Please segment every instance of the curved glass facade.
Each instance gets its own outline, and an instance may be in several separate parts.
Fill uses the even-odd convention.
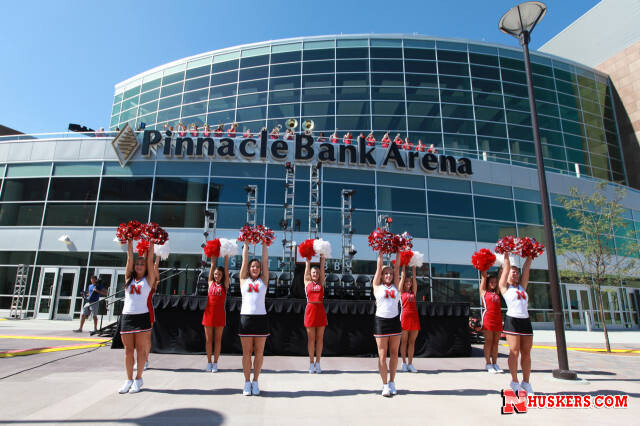
[[[522,51],[505,47],[416,37],[341,37],[311,38],[258,44],[208,53],[169,64],[117,85],[111,120],[112,130],[128,121],[137,127],[144,122],[148,128],[161,128],[166,124],[229,124],[238,121],[240,130],[247,128],[255,132],[265,126],[270,129],[292,117],[299,120],[312,119],[316,125],[314,133],[373,132],[379,141],[386,131],[433,145],[441,152],[514,164],[536,167]],[[532,70],[546,168],[560,172],[585,175],[626,184],[625,174],[608,79],[604,74],[554,57],[532,53]]]

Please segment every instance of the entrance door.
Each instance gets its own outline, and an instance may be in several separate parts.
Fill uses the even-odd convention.
[[[58,272],[58,283],[56,291],[55,313],[54,314],[53,319],[59,319],[70,320],[73,318],[73,314],[72,310],[74,305],[75,297],[74,297],[77,292],[78,281],[80,270],[73,268],[60,268]]]
[[[590,293],[585,285],[566,284],[568,312],[571,328],[586,328],[585,314],[588,318],[593,327],[593,318],[591,310],[592,305]]]
[[[623,327],[622,314],[620,299],[620,288],[616,287],[606,287],[602,286],[602,293],[605,322],[609,328],[618,328]]]
[[[36,306],[36,313],[35,317],[38,319],[51,319],[55,302],[56,287],[57,287],[58,268],[43,268],[40,276],[38,288],[38,295],[39,295]]]
[[[96,270],[95,275],[97,275],[99,281],[103,286],[108,287],[108,296],[105,300],[107,304],[107,317],[110,322],[121,313],[123,302],[115,301],[124,297],[123,291],[125,282],[125,273],[124,269],[119,269],[101,268]]]

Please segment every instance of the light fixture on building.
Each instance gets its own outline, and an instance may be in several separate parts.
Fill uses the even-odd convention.
[[[66,246],[71,245],[72,242],[69,236],[70,235],[64,234],[58,238],[58,241],[63,242]]]
[[[574,163],[575,173],[576,173],[576,177],[579,178],[581,177],[580,168],[580,167],[579,163]]]
[[[484,151],[482,153],[482,157],[483,161],[485,161],[486,162],[488,158],[487,153],[488,152]]]

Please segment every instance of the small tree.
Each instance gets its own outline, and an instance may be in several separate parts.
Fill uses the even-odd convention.
[[[560,197],[560,201],[573,225],[568,227],[555,224],[557,252],[565,258],[568,268],[563,274],[593,288],[598,301],[598,307],[603,328],[607,352],[611,352],[604,312],[602,286],[606,281],[613,280],[618,282],[624,277],[638,273],[638,258],[640,250],[633,226],[633,222],[629,223],[623,216],[625,209],[621,203],[625,196],[624,188],[616,187],[613,198],[608,198],[601,192],[607,183],[600,183],[592,194],[580,193],[576,187],[570,187],[570,197]],[[624,243],[616,247],[614,237],[625,237]]]

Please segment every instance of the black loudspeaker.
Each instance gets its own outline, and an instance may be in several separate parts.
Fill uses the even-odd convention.
[[[294,276],[292,282],[291,281],[290,297],[302,299],[306,298],[306,295],[304,285],[304,277],[305,263],[296,263],[294,272]]]
[[[195,293],[194,295],[201,296],[207,296],[208,294],[208,276],[202,273],[198,279],[196,286]]]

